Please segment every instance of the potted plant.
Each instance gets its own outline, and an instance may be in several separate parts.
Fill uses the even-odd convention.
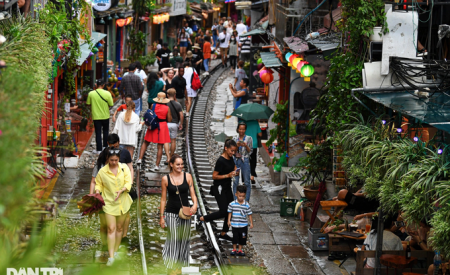
[[[318,183],[324,181],[330,173],[332,169],[332,163],[331,159],[332,153],[332,146],[331,141],[328,139],[316,145],[314,145],[311,149],[311,145],[309,145],[310,151],[308,152],[306,157],[300,158],[297,164],[292,169],[291,167],[291,172],[298,173],[302,169],[306,170],[306,173],[303,178],[304,193],[306,198],[311,201],[315,201],[318,193]]]
[[[141,56],[137,59],[141,62],[142,66],[146,68],[148,72],[158,72],[158,67],[154,65],[157,59],[156,60],[156,56],[155,52],[153,52],[148,55],[144,56]]]

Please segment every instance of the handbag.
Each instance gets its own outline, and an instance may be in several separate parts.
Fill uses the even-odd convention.
[[[176,186],[178,195],[180,199],[181,207],[179,211],[179,217],[182,219],[187,220],[191,219],[190,208],[189,206],[183,206],[179,190],[177,185],[174,186]],[[175,183],[175,182],[171,176],[169,175],[172,180],[173,183]]]

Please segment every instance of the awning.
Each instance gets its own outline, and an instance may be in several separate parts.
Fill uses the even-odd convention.
[[[266,34],[266,31],[262,29],[255,29],[253,30],[252,30],[246,33],[239,35],[241,37],[245,37],[249,36],[258,35]]]
[[[77,57],[77,65],[81,66],[84,61],[88,58],[91,51],[89,48],[89,44],[87,43],[85,43],[80,46],[80,50],[81,54],[80,55],[78,59]],[[106,37],[106,34],[101,33],[97,32],[92,32],[91,37],[91,41],[94,45],[105,37]]]
[[[437,92],[428,98],[419,98],[415,96],[413,91],[401,91],[399,92],[380,92],[374,93],[364,92],[363,94],[375,101],[387,107],[395,110],[403,114],[410,116],[439,129],[450,133],[450,106],[449,101],[450,97],[442,93]]]
[[[265,67],[271,68],[275,67],[279,67],[284,66],[274,52],[260,52],[260,55],[263,63]]]

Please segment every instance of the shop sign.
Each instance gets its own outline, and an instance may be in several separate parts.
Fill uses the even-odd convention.
[[[188,1],[182,0],[170,0],[170,1],[172,4],[171,11],[170,9],[169,15],[172,16],[176,16],[186,14],[186,2]]]
[[[94,6],[93,8],[98,11],[104,11],[108,10],[111,6],[111,1],[113,0],[92,0],[93,4],[94,2]]]

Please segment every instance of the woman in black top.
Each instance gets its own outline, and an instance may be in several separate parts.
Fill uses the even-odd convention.
[[[163,72],[164,88],[163,92],[166,93],[166,97],[167,95],[167,91],[171,88],[175,88],[173,84],[172,85],[172,81],[175,75],[175,72],[173,68],[166,68],[160,71]]]
[[[231,139],[226,139],[225,144],[224,151],[217,161],[214,169],[213,176],[214,184],[211,188],[210,194],[215,196],[219,209],[220,210],[205,216],[199,216],[198,220],[208,222],[214,220],[223,218],[224,219],[222,231],[218,237],[224,239],[231,240],[231,237],[226,234],[229,230],[227,221],[228,215],[227,211],[229,203],[233,201],[234,197],[232,191],[232,178],[237,175],[236,168],[233,157],[237,149],[237,145],[235,141]]]
[[[168,231],[167,237],[163,251],[163,257],[164,263],[167,269],[181,272],[181,266],[188,266],[190,249],[190,220],[180,219],[179,214],[181,206],[189,206],[188,195],[190,194],[191,198],[194,203],[190,210],[191,216],[197,212],[197,200],[193,184],[192,176],[188,173],[183,173],[183,161],[180,155],[174,154],[169,160],[170,171],[169,175],[163,177],[161,185],[162,189],[160,208],[160,225],[163,229],[167,223]],[[168,200],[166,206],[166,196],[168,192]],[[165,217],[164,215],[165,208]]]

